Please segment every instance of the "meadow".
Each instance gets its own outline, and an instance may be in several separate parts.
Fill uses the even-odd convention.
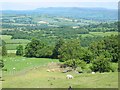
[[[118,35],[118,32],[89,32],[89,34],[78,34],[81,35],[83,37],[89,37],[100,36],[104,37],[105,36]]]
[[[83,73],[79,74],[74,71],[66,73],[62,73],[62,71],[65,69],[62,69],[56,66],[57,63],[59,63],[59,60],[55,59],[39,58],[27,58],[25,57],[8,55],[8,56],[3,57],[5,64],[4,70],[5,69],[7,69],[7,71],[3,71],[3,88],[47,88],[67,88],[70,86],[72,86],[74,88],[117,88],[118,86],[118,72],[100,73],[93,74],[89,73]],[[69,74],[70,74],[74,76],[74,78],[72,79],[66,79],[66,75]],[[47,72],[48,69],[55,69],[55,71]],[[115,63],[113,63],[113,66],[115,66],[117,70],[117,67],[118,65]],[[14,68],[16,69],[13,69]]]
[[[10,35],[0,35],[1,38],[3,38],[1,39],[5,41],[7,50],[10,50],[7,52],[13,52],[11,51],[16,52],[12,50],[16,50],[17,46],[22,45],[23,45],[24,49],[25,47],[25,45],[30,42],[29,40],[25,39],[10,39],[13,37]]]

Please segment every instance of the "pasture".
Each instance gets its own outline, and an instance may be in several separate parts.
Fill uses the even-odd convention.
[[[0,36],[2,39],[3,40],[6,42],[6,46],[7,50],[10,50],[8,51],[12,50],[16,50],[16,47],[19,45],[23,45],[24,49],[25,47],[25,45],[30,42],[29,40],[25,39],[10,39],[13,37],[10,35],[0,35]]]
[[[47,88],[67,88],[70,86],[72,86],[74,88],[117,88],[118,86],[118,74],[117,72],[101,73],[92,74],[90,73],[85,73],[79,74],[74,71],[66,73],[62,73],[59,69],[53,72],[54,71],[47,72],[47,70],[53,68],[55,69],[55,63],[59,63],[60,62],[56,59],[37,58],[28,58],[17,56],[10,56],[12,55],[4,57],[3,58],[3,59],[5,63],[5,67],[3,67],[7,69],[7,71],[3,71],[3,79],[6,81],[3,81],[3,88]],[[72,79],[66,79],[66,75],[69,74],[73,75],[74,78]],[[114,64],[112,65],[117,66],[117,64]]]
[[[89,32],[89,34],[78,34],[81,35],[83,37],[89,37],[100,36],[104,37],[105,36],[118,35],[118,32],[104,32],[106,33],[102,32]]]
[[[3,58],[5,66],[6,67],[3,67],[7,69],[7,73],[10,73],[8,74],[17,72],[31,68],[37,67],[38,66],[42,66],[46,65],[51,62],[60,62],[58,60],[54,59],[39,58],[30,58],[22,57],[13,55],[9,55],[4,57]],[[14,70],[13,72],[13,68],[17,68]]]

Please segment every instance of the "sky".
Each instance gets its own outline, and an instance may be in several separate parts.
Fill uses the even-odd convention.
[[[93,8],[97,7],[102,8],[113,9],[117,9],[118,7],[118,1],[120,0],[0,0],[0,8],[3,10],[33,10],[37,8],[41,8],[52,7],[84,7]]]

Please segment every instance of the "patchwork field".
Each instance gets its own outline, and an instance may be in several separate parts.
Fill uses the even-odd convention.
[[[19,45],[23,45],[24,49],[25,47],[25,45],[30,42],[29,40],[25,39],[11,39],[12,36],[8,35],[0,35],[1,38],[2,36],[2,39],[6,42],[6,46],[7,50],[9,50],[11,53],[13,50],[16,50],[16,47]],[[107,36],[114,35],[118,35],[118,32],[104,32],[106,33],[102,32],[91,32],[88,34],[78,34],[81,35],[83,37],[89,37],[100,36],[104,36],[102,37]],[[10,51],[11,49],[12,51]]]
[[[13,37],[10,35],[0,35],[0,36],[2,39],[3,40],[6,42],[6,47],[8,51],[9,49],[8,53],[14,51],[12,50],[16,50],[16,47],[19,45],[23,45],[24,49],[25,47],[25,45],[30,42],[29,40],[25,39],[10,39]],[[13,51],[10,51],[11,50]]]

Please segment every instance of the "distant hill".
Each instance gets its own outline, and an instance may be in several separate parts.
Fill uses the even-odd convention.
[[[97,8],[86,8],[70,7],[49,7],[47,8],[38,8],[34,10],[27,10],[21,11],[17,10],[19,11],[9,10],[5,10],[4,9],[3,14],[9,13],[10,15],[11,13],[14,14],[12,13],[19,14],[45,14],[55,16],[61,16],[65,17],[80,18],[86,19],[101,20],[106,20],[104,21],[108,20],[106,21],[113,20],[117,20],[118,18],[118,13],[117,9],[113,9]]]

